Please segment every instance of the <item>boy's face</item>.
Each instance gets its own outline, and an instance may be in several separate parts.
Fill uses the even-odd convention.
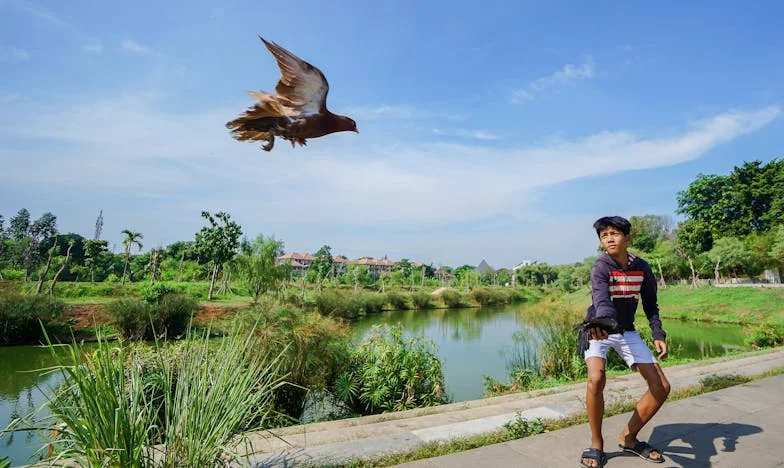
[[[631,236],[623,234],[618,228],[610,226],[600,231],[599,236],[600,242],[603,249],[612,256],[618,254],[623,254],[627,252],[627,248],[631,240]]]

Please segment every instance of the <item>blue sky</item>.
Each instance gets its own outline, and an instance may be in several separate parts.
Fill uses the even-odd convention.
[[[595,252],[597,242],[590,224],[604,214],[675,216],[676,196],[700,173],[728,173],[746,160],[784,157],[784,38],[780,26],[784,5],[779,2],[658,2],[654,5],[563,2],[384,2],[362,11],[351,1],[245,2],[133,2],[0,0],[0,213],[8,219],[24,206],[36,217],[48,210],[57,215],[60,230],[91,237],[99,209],[105,214],[103,237],[120,248],[122,228],[143,232],[145,249],[192,238],[203,224],[200,211],[228,211],[250,238],[263,233],[283,240],[288,251],[313,252],[328,243],[335,254],[413,259],[439,265],[477,264],[484,258],[494,267],[510,267],[524,259],[561,263],[579,261]],[[253,103],[244,90],[273,90],[280,71],[256,35],[272,39],[322,70],[330,81],[329,109],[355,118],[361,133],[332,134],[295,149],[281,140],[271,154],[231,139],[224,125]]]

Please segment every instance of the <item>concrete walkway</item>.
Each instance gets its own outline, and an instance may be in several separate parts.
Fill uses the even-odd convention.
[[[413,450],[429,442],[444,442],[499,430],[519,413],[526,418],[560,418],[584,412],[585,383],[580,383],[546,391],[529,392],[401,412],[298,426],[251,435],[252,465],[260,467],[339,464]],[[776,377],[742,386],[667,404],[652,422],[648,430],[654,429],[651,442],[661,444],[669,463],[660,466],[713,466],[719,456],[729,456],[722,466],[776,466],[774,459],[784,467],[784,456],[775,456],[774,448],[783,443],[771,444],[769,436],[784,442],[781,423],[777,421],[782,415],[784,377]],[[410,466],[578,466],[578,455],[590,440],[587,425],[570,428],[512,442],[485,447],[444,457],[413,462]],[[706,376],[731,374],[757,375],[771,369],[784,367],[784,348],[757,353],[752,353],[730,360],[712,360],[665,368],[673,390],[694,385]],[[635,400],[646,391],[645,382],[636,373],[608,380],[605,392],[606,403]],[[629,416],[617,416],[604,423],[608,453],[616,446],[614,438]],[[613,456],[609,466],[652,465],[636,457]],[[751,436],[749,448],[741,452],[732,448]],[[742,458],[756,453],[761,464],[746,464]],[[730,444],[714,450],[705,442],[709,439]]]
[[[784,391],[784,374],[750,383],[666,404],[643,431],[639,440],[647,440],[662,451],[666,460],[662,467],[748,467],[759,468],[784,466]],[[451,467],[578,467],[580,451],[590,442],[590,433],[587,423],[562,430],[440,457],[417,461],[397,466],[413,468]],[[617,448],[616,438],[628,420],[630,413],[606,419],[603,430],[608,458],[607,467],[618,468],[655,466],[633,455],[624,453]]]

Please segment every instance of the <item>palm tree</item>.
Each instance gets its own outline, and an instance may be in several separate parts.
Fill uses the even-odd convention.
[[[126,229],[121,232],[127,237],[123,240],[123,244],[125,247],[125,253],[124,251],[125,259],[122,280],[121,285],[124,285],[125,280],[126,276],[126,272],[129,261],[130,252],[132,245],[137,245],[140,252],[143,246],[140,241],[143,237],[142,233],[130,231]]]

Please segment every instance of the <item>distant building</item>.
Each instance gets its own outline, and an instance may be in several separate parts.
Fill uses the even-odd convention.
[[[495,272],[495,270],[483,259],[480,263],[475,269],[475,271],[481,274],[491,274]]]
[[[521,268],[534,265],[537,262],[533,262],[529,260],[524,260],[512,268],[514,272]]]

